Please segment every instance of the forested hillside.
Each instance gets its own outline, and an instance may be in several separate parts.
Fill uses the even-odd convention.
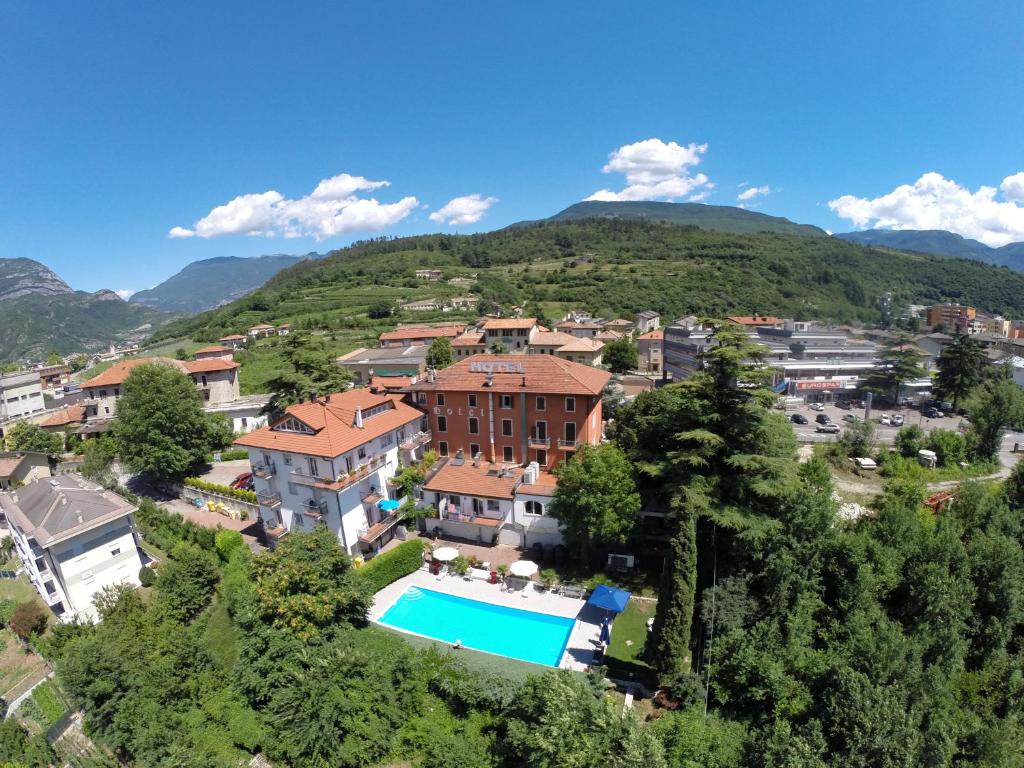
[[[218,309],[166,326],[157,337],[210,340],[260,321],[289,322],[300,327],[343,328],[366,323],[368,308],[382,301],[395,306],[400,301],[465,293],[466,288],[415,279],[417,267],[442,268],[446,278],[477,276],[475,290],[485,301],[507,306],[526,304],[551,315],[567,307],[582,307],[608,317],[652,308],[670,318],[691,313],[713,315],[760,312],[837,321],[877,321],[882,318],[881,297],[891,295],[893,305],[954,300],[1014,316],[1024,316],[1024,275],[971,261],[918,254],[885,252],[831,238],[773,234],[730,234],[654,222],[595,219],[565,222],[545,222],[473,236],[433,235],[365,242],[334,252],[321,261],[304,261],[279,273],[262,290]],[[404,320],[427,319],[410,313]]]

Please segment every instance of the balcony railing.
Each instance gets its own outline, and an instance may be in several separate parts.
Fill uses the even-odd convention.
[[[359,540],[365,543],[371,543],[377,539],[396,524],[399,518],[398,511],[395,510],[372,525],[365,526],[359,529],[357,536]]]
[[[563,439],[559,438],[557,442],[559,450],[566,450],[575,451],[580,441],[576,440]]]
[[[385,454],[381,454],[348,473],[335,478],[310,475],[297,469],[289,473],[289,480],[299,485],[320,488],[325,490],[340,491],[368,478],[372,473],[386,464],[387,458]]]
[[[289,474],[289,480],[295,484],[312,487],[312,486],[330,484],[335,482],[334,478],[329,476],[315,476],[303,471],[299,469],[293,469]]]
[[[312,499],[309,499],[302,503],[302,510],[304,514],[320,519],[326,514],[326,502]]]
[[[421,431],[401,442],[399,447],[403,450],[409,451],[430,442],[432,436],[430,431]]]
[[[551,437],[538,437],[530,436],[528,440],[529,447],[534,448],[549,449],[551,444]]]
[[[281,498],[279,494],[267,494],[257,493],[257,499],[260,505],[268,507],[273,509],[281,506]]]
[[[268,479],[276,474],[276,466],[274,462],[267,462],[269,463],[264,463],[253,465],[253,474],[258,477],[265,479]]]

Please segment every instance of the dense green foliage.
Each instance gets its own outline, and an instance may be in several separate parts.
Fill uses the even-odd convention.
[[[360,330],[381,322],[368,319],[367,310],[380,301],[452,296],[463,289],[448,284],[417,282],[414,270],[427,267],[442,269],[446,278],[477,274],[476,292],[486,304],[585,308],[606,317],[653,309],[669,317],[693,314],[714,316],[759,311],[806,319],[879,321],[879,298],[891,293],[893,302],[928,304],[951,299],[1010,316],[1024,315],[1024,274],[964,260],[878,251],[832,238],[777,234],[729,234],[642,220],[594,219],[531,224],[479,235],[430,235],[363,242],[335,252],[321,260],[300,262],[278,274],[260,291],[194,318],[178,321],[158,331],[157,338],[187,337],[212,342],[226,333],[242,331],[258,321],[291,322],[294,326]]]
[[[287,336],[283,344],[283,356],[288,368],[269,381],[268,386],[273,397],[267,407],[268,412],[275,413],[288,406],[302,401],[312,394],[325,395],[345,390],[350,379],[349,371],[337,365],[330,355],[323,338],[303,333],[292,333]]]
[[[1005,428],[1009,426],[1018,427],[1024,426],[1024,390],[1009,377],[1009,370],[1002,370],[999,374],[986,380],[971,393],[967,403],[967,409],[975,442],[975,452],[983,459],[993,459],[1000,449]]]
[[[450,339],[442,336],[434,339],[428,350],[426,358],[426,366],[440,370],[449,367],[453,361],[453,349]]]
[[[952,401],[955,410],[962,400],[982,381],[988,361],[982,346],[957,327],[951,342],[943,348],[936,362],[938,372],[935,382],[935,391],[939,396]]]
[[[187,477],[182,481],[185,486],[197,489],[226,496],[254,504],[259,503],[255,492],[242,489],[236,489],[228,486],[201,480],[203,479],[192,477]]]
[[[416,538],[405,542],[387,552],[376,555],[359,569],[358,575],[366,583],[370,593],[375,593],[402,577],[414,572],[422,566],[425,543],[422,539]]]
[[[602,352],[602,363],[614,373],[624,374],[637,369],[638,365],[638,354],[637,347],[633,342],[626,339],[619,339],[606,344]]]
[[[988,246],[976,240],[966,238],[954,233],[942,230],[880,230],[876,229],[837,234],[836,237],[863,244],[868,244],[880,247],[972,259],[992,264],[1011,267],[1018,270],[1024,268],[1024,243],[1010,243],[997,248]]]
[[[111,433],[117,444],[120,460],[134,471],[149,473],[158,478],[179,479],[204,458],[210,447],[212,431],[210,420],[203,411],[199,395],[192,381],[187,375],[168,365],[152,363],[135,367],[124,381],[122,395],[118,401],[118,411]]]
[[[48,432],[36,424],[26,421],[21,421],[13,425],[6,433],[6,440],[7,446],[10,450],[36,452],[52,455],[60,452],[63,448],[63,441],[61,435]]]
[[[923,378],[927,375],[920,362],[920,358],[915,350],[911,340],[908,336],[902,336],[886,345],[879,351],[880,363],[867,374],[862,385],[863,389],[873,393],[893,404],[899,402],[903,385],[908,382]]]

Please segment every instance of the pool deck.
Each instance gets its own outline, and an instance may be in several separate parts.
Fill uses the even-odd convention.
[[[468,581],[459,576],[447,575],[439,579],[424,568],[391,584],[376,594],[370,612],[370,619],[375,622],[412,586],[497,605],[563,617],[576,619],[560,664],[561,668],[583,671],[592,663],[600,632],[600,624],[605,612],[589,606],[581,599],[574,599],[537,590],[532,583],[527,597],[523,597],[523,590],[508,592],[500,585],[491,584],[481,580]]]

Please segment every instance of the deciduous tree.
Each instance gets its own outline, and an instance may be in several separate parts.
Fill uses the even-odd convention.
[[[37,424],[23,421],[15,424],[7,431],[6,439],[9,450],[45,453],[50,455],[59,453],[62,449],[63,443],[60,435],[49,433]]]
[[[615,373],[624,374],[634,370],[638,367],[638,354],[636,345],[628,339],[620,339],[607,343],[602,352],[602,363]]]
[[[453,361],[453,350],[451,342],[447,337],[442,336],[434,339],[428,349],[426,357],[426,365],[439,370],[449,367]]]

